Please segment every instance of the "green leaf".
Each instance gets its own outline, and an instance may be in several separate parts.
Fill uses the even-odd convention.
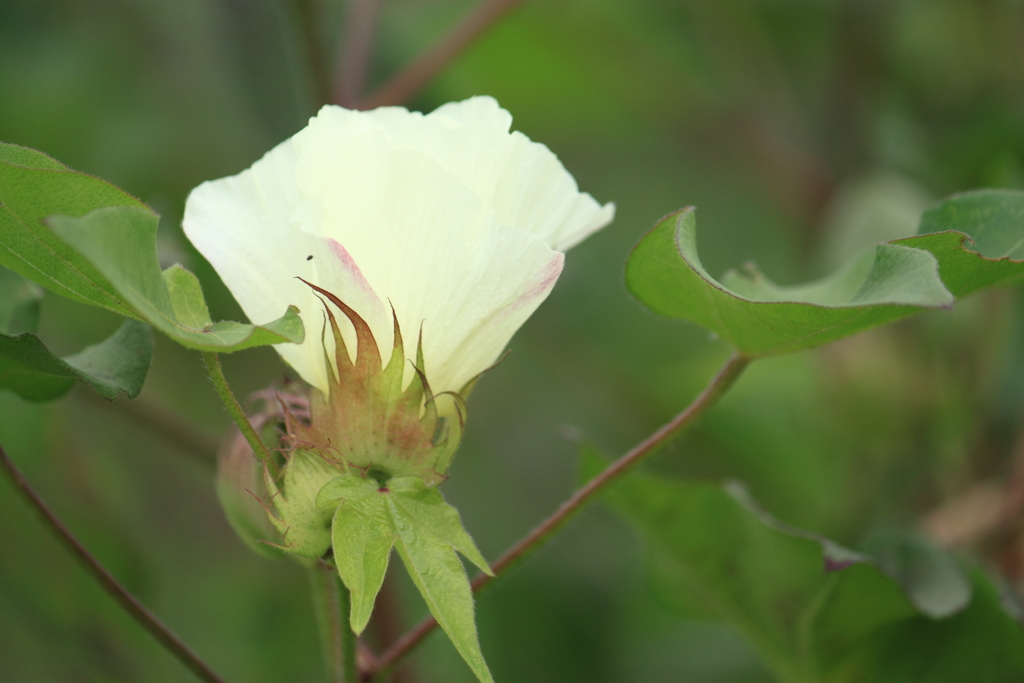
[[[962,297],[982,289],[1018,283],[1024,280],[1024,192],[1013,190],[995,190],[989,189],[954,195],[924,213],[917,236],[898,240],[893,243],[929,251],[938,259],[941,277],[946,287],[957,297]]]
[[[162,278],[155,251],[158,216],[143,203],[110,183],[71,169],[46,155],[24,147],[0,143],[0,264],[61,295],[83,303],[104,307],[127,317],[145,321],[187,347],[211,352],[229,352],[262,345],[302,341],[304,333],[297,309],[289,308],[280,319],[259,327],[235,322],[212,323],[197,279],[180,266],[173,266]]]
[[[850,551],[818,535],[782,524],[755,506],[742,489],[704,484],[686,484],[632,474],[611,489],[606,498],[644,533],[656,559],[659,592],[675,605],[694,605],[731,623],[748,641],[779,680],[797,683],[834,683],[860,681],[895,683],[904,681],[1006,683],[1024,679],[1024,630],[1003,610],[998,593],[979,571],[973,573],[969,585],[948,556],[904,542],[885,541],[878,559]],[[584,463],[588,472],[600,472],[605,462],[591,454]]]
[[[38,324],[40,304],[42,297],[42,292],[39,287],[9,269],[0,267],[0,333],[13,336],[27,332],[34,332]]]
[[[228,321],[212,323],[197,278],[180,266],[173,266],[161,274],[157,258],[155,241],[159,218],[147,210],[131,207],[109,207],[96,210],[82,217],[54,216],[48,220],[55,234],[88,260],[103,276],[137,315],[182,345],[203,351],[230,352],[257,346],[287,342],[301,342],[304,334],[301,320],[295,307],[290,307],[282,318],[264,325],[251,325]]]
[[[456,553],[461,553],[489,575],[491,570],[462,524],[457,511],[446,503],[438,489],[426,486],[419,476],[392,477],[384,485],[371,478],[344,475],[331,480],[318,492],[317,503],[321,509],[335,509],[332,530],[334,557],[341,578],[352,595],[351,626],[357,634],[362,632],[370,618],[375,600],[384,579],[392,547],[396,546],[415,584],[423,596],[430,610],[481,682],[492,680],[480,649],[475,626],[472,590],[465,570]]]
[[[447,524],[450,516],[427,505],[426,519],[421,516],[425,510],[409,501],[413,498],[404,493],[396,493],[385,498],[397,533],[396,547],[414,583],[426,602],[430,611],[468,665],[482,683],[493,683],[493,679],[482,655],[475,625],[473,594],[467,574],[452,545],[433,533],[438,526]],[[442,534],[449,537],[452,532],[446,531]]]
[[[103,180],[73,170],[42,153],[15,145],[0,143],[0,264],[55,292],[73,300],[103,307],[128,317],[140,317],[93,264],[51,232],[42,221],[52,215],[82,216],[98,208],[113,206],[131,206],[155,216],[142,202]]]
[[[52,400],[64,394],[77,382],[84,382],[94,387],[102,397],[113,401],[121,391],[133,398],[141,391],[149,366],[153,349],[152,333],[147,325],[136,320],[126,320],[112,336],[100,343],[64,359],[57,357],[34,335],[25,333],[15,336],[0,334],[0,388],[11,390],[27,400],[34,401]]]
[[[493,572],[463,525],[458,511],[446,503],[440,491],[435,487],[427,487],[418,476],[404,476],[391,479],[388,483],[389,488],[395,495],[392,500],[393,505],[400,509],[405,518],[416,521],[418,529],[433,536],[438,540],[449,545],[464,556],[484,573],[494,576]]]
[[[951,306],[953,298],[943,285],[935,258],[927,251],[885,243],[827,279],[801,286],[781,288],[750,267],[744,274],[728,273],[720,283],[708,274],[697,256],[695,210],[691,207],[667,216],[635,247],[627,264],[626,279],[631,292],[657,314],[689,320],[715,332],[723,340],[750,356],[786,353],[828,343],[930,308]]]

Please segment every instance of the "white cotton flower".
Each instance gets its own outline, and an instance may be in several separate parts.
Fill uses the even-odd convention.
[[[333,358],[334,338],[324,330],[324,303],[302,279],[334,294],[367,322],[386,362],[393,345],[392,307],[406,339],[404,354],[414,361],[417,335],[421,332],[426,375],[433,392],[457,391],[497,359],[513,334],[549,294],[562,269],[563,252],[612,220],[614,205],[601,206],[588,194],[579,192],[575,181],[549,149],[510,129],[511,116],[490,97],[478,97],[445,105],[426,115],[391,106],[363,113],[326,105],[308,126],[240,174],[202,184],[191,192],[185,209],[184,232],[216,270],[254,324],[277,318],[290,304],[298,307],[307,331],[304,343],[277,345],[276,350],[308,383],[327,394],[332,383],[322,343]],[[338,316],[348,351],[355,358],[355,332],[346,317]],[[406,362],[404,383],[412,381],[413,367]]]

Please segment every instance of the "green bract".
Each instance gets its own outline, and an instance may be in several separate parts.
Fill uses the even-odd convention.
[[[357,332],[357,354],[352,362],[332,310],[325,305],[326,315],[336,347],[328,398],[316,390],[310,402],[310,424],[287,414],[288,442],[293,446],[287,456],[280,487],[268,470],[265,483],[276,510],[272,520],[283,538],[281,550],[315,560],[331,550],[339,575],[351,594],[350,626],[358,634],[366,627],[385,575],[392,548],[396,549],[433,615],[481,681],[491,681],[476,634],[471,586],[457,552],[488,574],[490,569],[461,523],[457,510],[446,504],[437,488],[460,440],[465,408],[460,394],[432,395],[424,374],[422,352],[418,353],[417,371],[410,386],[402,390],[405,355],[401,332],[395,319],[393,352],[384,366],[378,347],[365,321],[332,293],[309,285],[345,314]]]
[[[462,525],[457,511],[445,502],[439,490],[427,486],[419,476],[409,475],[378,479],[358,469],[358,474],[340,474],[346,463],[332,460],[320,452],[298,448],[289,455],[282,488],[268,474],[265,480],[277,513],[271,519],[283,536],[282,550],[310,559],[320,558],[330,549],[339,574],[351,596],[350,626],[357,635],[365,629],[384,579],[392,549],[396,549],[435,618],[481,682],[492,680],[481,652],[475,626],[472,590],[465,570],[456,553],[460,553],[484,572],[491,573],[489,566]]]

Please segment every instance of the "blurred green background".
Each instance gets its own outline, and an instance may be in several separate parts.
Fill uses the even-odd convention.
[[[512,355],[481,383],[471,399],[468,433],[444,489],[487,557],[495,557],[564,499],[575,485],[576,447],[565,436],[581,434],[610,454],[622,453],[687,404],[729,351],[696,327],[651,316],[626,293],[621,273],[630,248],[661,215],[687,204],[698,205],[702,258],[712,275],[752,259],[781,284],[819,277],[872,243],[912,233],[922,209],[948,193],[984,186],[1024,188],[1024,3],[1012,0],[531,0],[486,34],[407,105],[427,111],[446,101],[489,93],[513,113],[516,128],[553,149],[587,192],[618,205],[616,222],[572,251],[554,294],[512,341]],[[995,292],[815,351],[756,363],[721,406],[651,466],[679,477],[742,480],[773,515],[859,548],[873,534],[900,527],[924,528],[1019,587],[1024,585],[1024,532],[1020,513],[991,521],[984,506],[1012,501],[1024,484],[1024,305],[1018,290]],[[161,259],[185,264],[199,274],[216,317],[243,318],[225,288],[180,233],[180,217],[188,190],[206,179],[237,173],[302,126],[316,108],[295,7],[281,0],[0,0],[0,140],[37,148],[138,195],[162,214]],[[248,551],[227,526],[214,495],[209,462],[229,422],[194,354],[160,338],[147,386],[138,401],[106,404],[84,387],[45,407],[0,393],[0,442],[87,546],[230,682],[318,681],[323,677],[306,580],[297,564],[264,560]],[[483,649],[498,681],[751,683],[771,679],[744,642],[728,626],[677,614],[646,580],[642,541],[612,512],[596,506],[477,602]],[[0,489],[0,681],[188,681],[190,675],[122,614],[60,548],[7,484]],[[462,0],[381,0],[369,80],[371,90],[440,37],[473,3]],[[100,340],[117,328],[117,317],[46,294],[41,337],[60,354]],[[406,683],[469,682],[472,676],[443,636],[433,635],[404,674]],[[259,349],[224,359],[239,395],[264,387],[288,373],[272,350]],[[390,591],[402,602],[374,627],[378,636],[415,622],[426,610],[399,570]],[[345,22],[342,0],[327,0],[324,36],[336,43]]]

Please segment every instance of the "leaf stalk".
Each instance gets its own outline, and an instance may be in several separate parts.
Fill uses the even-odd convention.
[[[244,410],[233,394],[225,376],[217,353],[209,352],[203,352],[203,358],[207,371],[216,391],[224,406],[257,457],[271,472],[276,474],[278,468],[269,451],[246,416]]]

